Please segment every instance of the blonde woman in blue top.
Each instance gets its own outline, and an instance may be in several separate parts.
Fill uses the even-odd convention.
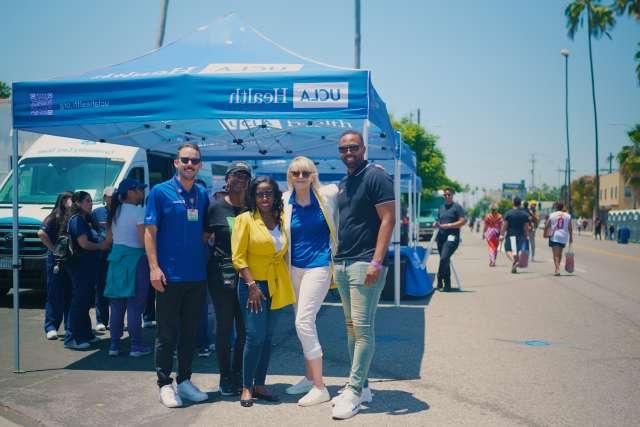
[[[332,254],[335,250],[335,201],[338,190],[336,185],[321,186],[315,164],[310,159],[301,156],[293,159],[288,168],[287,179],[289,191],[283,195],[284,209],[284,226],[290,242],[289,263],[293,286],[296,295],[295,322],[296,331],[302,346],[305,360],[305,377],[285,391],[289,394],[306,394],[297,402],[301,406],[309,406],[318,404],[331,400],[323,381],[322,368],[322,348],[319,341],[316,325],[316,317],[326,296],[330,286],[332,277]]]

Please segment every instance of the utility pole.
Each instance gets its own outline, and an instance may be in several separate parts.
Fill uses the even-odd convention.
[[[166,22],[167,13],[169,0],[161,0],[161,13],[159,22],[158,35],[156,43],[156,48],[162,47],[164,39],[165,34]]]
[[[533,154],[532,152],[530,161],[531,163],[531,170],[530,168],[531,176],[531,192],[535,187],[534,183],[535,169],[535,162],[536,162],[534,152]]]
[[[417,124],[420,125],[421,125],[421,111],[419,107],[417,110]]]
[[[354,68],[360,69],[361,63],[360,59],[361,57],[361,29],[360,25],[361,5],[360,0],[355,0],[355,55]]]
[[[613,169],[612,166],[613,159],[615,158],[611,151],[609,155],[606,159],[609,161],[609,174],[612,174]]]

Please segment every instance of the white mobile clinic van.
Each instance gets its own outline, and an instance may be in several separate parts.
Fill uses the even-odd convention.
[[[173,173],[173,156],[162,153],[149,152],[139,148],[45,135],[39,138],[20,159],[18,164],[19,178],[19,228],[21,275],[21,288],[45,289],[45,273],[46,248],[36,236],[43,220],[51,211],[59,192],[84,190],[91,194],[95,208],[101,204],[104,187],[115,186],[126,177],[138,179],[150,187],[169,178]],[[0,294],[6,293],[12,287],[11,257],[12,253],[12,185],[11,172],[5,179],[0,188]]]

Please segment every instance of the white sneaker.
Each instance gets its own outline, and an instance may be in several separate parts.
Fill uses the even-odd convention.
[[[365,387],[367,388],[363,388],[361,396],[361,403],[371,403],[373,399],[374,394],[371,390],[370,387]],[[339,390],[338,391],[338,395],[334,397],[331,401],[332,406],[336,405],[336,401],[340,399],[346,387],[344,387]]]
[[[161,386],[159,394],[160,400],[163,405],[170,408],[182,407],[183,403],[179,395],[175,391],[172,385],[166,385],[162,387]]]
[[[347,389],[341,394],[340,399],[336,400],[335,405],[332,410],[332,417],[335,419],[347,419],[352,417],[360,411],[361,407],[361,400],[360,396],[356,395],[351,389]]]
[[[46,339],[49,340],[57,340],[58,338],[57,331],[53,330],[51,330],[46,333]]]
[[[309,380],[304,376],[298,383],[287,388],[285,391],[286,394],[292,395],[308,393],[313,387],[313,382]]]
[[[200,402],[204,401],[208,399],[208,395],[200,390],[189,380],[186,380],[177,385],[177,392],[180,397],[184,398],[193,402]]]
[[[103,323],[98,323],[97,325],[96,323],[95,331],[98,332],[106,332],[107,328],[106,327]]]
[[[330,400],[330,396],[326,388],[326,387],[320,389],[314,386],[305,396],[298,400],[298,405],[304,407],[311,406],[319,404],[326,402]]]

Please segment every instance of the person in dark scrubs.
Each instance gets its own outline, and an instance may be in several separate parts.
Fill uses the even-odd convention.
[[[449,187],[444,189],[444,197],[445,201],[438,211],[437,220],[435,225],[438,229],[438,233],[436,239],[437,246],[440,257],[440,261],[437,276],[437,289],[446,292],[451,290],[451,272],[450,261],[451,257],[458,247],[460,242],[460,229],[466,222],[464,211],[462,207],[457,203],[453,201],[454,190]]]

